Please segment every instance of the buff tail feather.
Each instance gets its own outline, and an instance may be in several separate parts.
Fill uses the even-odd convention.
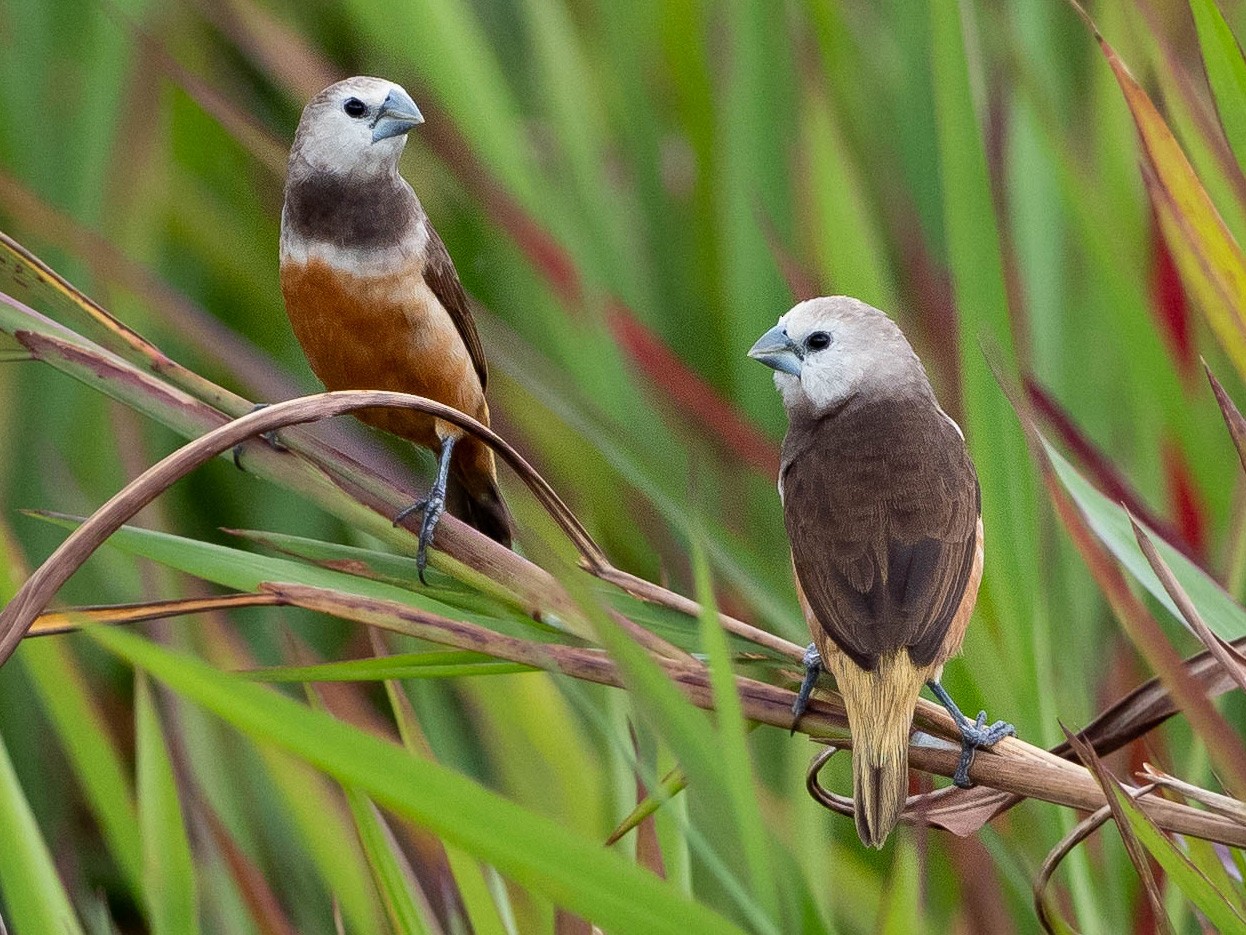
[[[882,657],[874,671],[865,671],[842,653],[831,653],[824,657],[835,677],[844,702],[853,739],[853,788],[856,828],[861,839],[867,846],[881,848],[899,820],[908,796],[908,751],[910,730],[917,699],[928,674],[926,669],[915,666],[904,649]]]

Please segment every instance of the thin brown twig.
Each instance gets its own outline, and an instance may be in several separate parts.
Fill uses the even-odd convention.
[[[1144,763],[1142,770],[1138,775],[1154,785],[1165,787],[1187,798],[1200,803],[1210,810],[1229,819],[1246,826],[1246,804],[1229,796],[1222,795],[1192,784],[1157,769],[1148,763]]]
[[[1187,623],[1203,645],[1216,659],[1242,690],[1246,692],[1246,671],[1235,651],[1206,625],[1187,593],[1157,550],[1150,536],[1126,510],[1137,541],[1141,550],[1161,583]]]
[[[1046,888],[1052,876],[1066,857],[1079,845],[1106,823],[1113,813],[1109,805],[1105,805],[1077,824],[1048,854],[1043,863],[1033,888],[1035,909],[1040,923],[1049,935],[1054,935],[1056,930],[1049,914],[1050,905],[1046,897]],[[1157,788],[1154,783],[1128,791],[1135,800]]]

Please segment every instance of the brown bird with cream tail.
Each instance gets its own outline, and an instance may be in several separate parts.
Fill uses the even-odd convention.
[[[389,80],[358,76],[331,86],[314,97],[304,109],[290,154],[281,228],[280,279],[289,320],[314,372],[329,390],[375,389],[407,392],[437,400],[488,424],[486,361],[470,308],[450,256],[410,185],[399,175],[398,164],[408,133],[424,119],[408,92]],[[438,453],[438,472],[426,498],[401,512],[395,522],[422,510],[418,566],[423,579],[427,547],[444,508],[508,547],[513,523],[497,485],[493,453],[487,446],[449,423],[412,410],[361,410],[360,419]]]
[[[908,793],[908,745],[913,714],[923,685],[928,685],[955,720],[964,740],[955,783],[967,787],[974,750],[1015,733],[1004,721],[987,726],[984,712],[973,722],[958,709],[939,683],[944,662],[959,652],[976,600],[983,564],[983,533],[977,477],[960,429],[939,407],[923,366],[897,325],[884,313],[856,299],[837,295],[800,303],[757,341],[748,355],[772,368],[790,422],[783,444],[779,486],[800,601],[814,641],[806,654],[806,677],[793,711],[799,719],[823,663],[831,671],[844,700],[851,732],[856,826],[863,843],[880,848],[900,817]]]

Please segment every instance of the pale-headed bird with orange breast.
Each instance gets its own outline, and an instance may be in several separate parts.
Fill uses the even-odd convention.
[[[423,396],[450,406],[488,425],[486,361],[467,298],[450,257],[414,191],[397,169],[408,133],[424,119],[408,92],[388,80],[356,76],[328,87],[305,105],[291,149],[281,222],[280,279],[289,320],[315,374],[329,390],[358,389],[391,390]],[[395,522],[422,510],[418,564],[423,579],[427,547],[444,508],[509,548],[513,523],[498,487],[493,453],[487,445],[446,421],[413,410],[377,409],[359,411],[359,419],[431,450],[438,455],[437,476],[426,498],[401,512]]]
[[[830,670],[843,697],[852,736],[853,781],[856,826],[863,843],[880,848],[903,812],[908,792],[908,746],[913,714],[923,685],[928,685],[956,722],[962,736],[962,755],[953,781],[967,787],[974,750],[1015,733],[1009,723],[967,719],[939,683],[944,663],[959,652],[976,600],[983,564],[983,532],[977,476],[961,431],[938,404],[922,364],[897,325],[886,314],[852,297],[836,296],[805,301],[788,312],[750,349],[749,356],[772,368],[790,423],[782,448],[779,487],[799,598],[814,641],[806,655],[806,677],[793,711],[799,719],[822,665]]]

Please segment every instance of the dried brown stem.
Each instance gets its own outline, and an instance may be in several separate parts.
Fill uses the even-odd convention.
[[[275,404],[219,427],[182,447],[137,477],[76,529],[23,585],[0,615],[0,665],[9,657],[33,622],[67,579],[114,531],[171,485],[203,463],[230,450],[248,438],[285,427],[339,415],[372,406],[417,409],[437,416],[487,440],[532,488],[536,497],[556,516],[583,554],[594,556],[603,554],[549,485],[499,436],[462,413],[436,402],[405,394],[373,391],[339,391]]]

